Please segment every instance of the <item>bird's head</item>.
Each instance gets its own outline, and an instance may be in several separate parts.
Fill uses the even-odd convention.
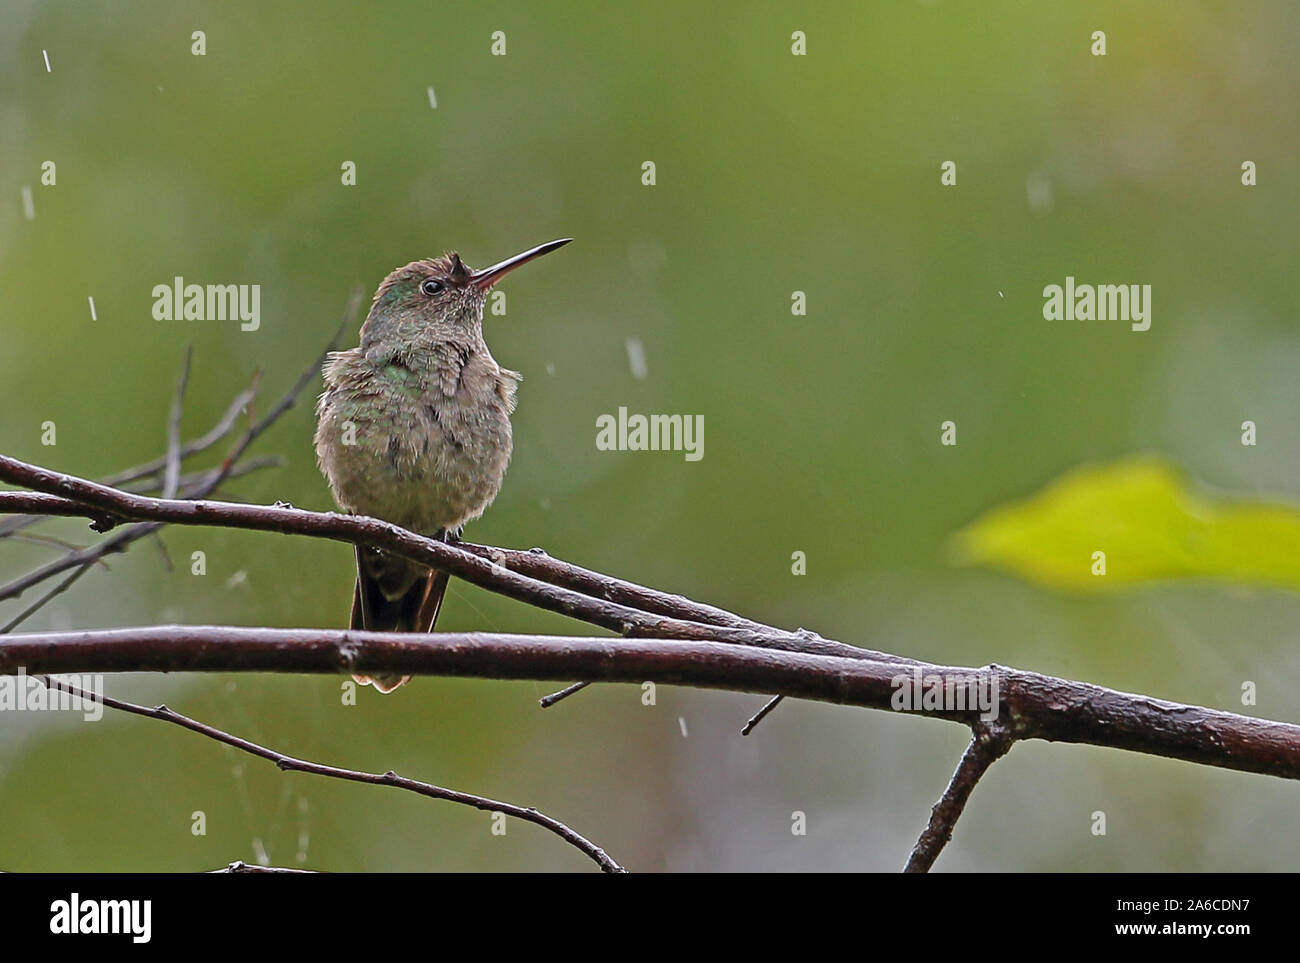
[[[480,338],[484,307],[489,289],[513,269],[567,244],[571,239],[563,238],[535,247],[477,272],[464,264],[456,252],[412,262],[391,272],[377,290],[372,306],[361,330],[362,350],[383,344],[408,344],[415,340],[455,340]]]

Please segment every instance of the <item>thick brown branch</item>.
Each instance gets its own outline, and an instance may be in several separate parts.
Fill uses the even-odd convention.
[[[0,638],[0,674],[150,671],[234,671],[437,675],[540,681],[579,678],[607,682],[641,683],[645,681],[786,696],[879,709],[891,709],[898,688],[917,671],[927,680],[963,681],[975,676],[997,685],[997,721],[1014,740],[1034,738],[1118,748],[1231,769],[1300,779],[1300,726],[1247,717],[997,666],[979,669],[937,666],[901,667],[897,664],[686,639],[630,640],[520,635],[437,633],[431,635],[353,632],[340,630],[170,626],[59,633],[34,633]],[[923,708],[914,713],[974,725],[983,722],[977,709]]]
[[[85,514],[107,515],[140,522],[226,527],[312,536],[380,548],[442,570],[488,590],[596,625],[629,637],[707,639],[850,658],[864,658],[912,666],[913,661],[824,639],[811,632],[786,632],[751,622],[756,628],[723,626],[656,614],[545,582],[508,568],[505,562],[524,563],[503,553],[501,563],[458,545],[424,537],[377,519],[277,506],[262,506],[203,500],[169,500],[133,494],[0,455],[0,480],[63,497],[90,508]],[[0,512],[8,510],[10,493],[0,493]],[[674,596],[642,590],[658,597],[660,607]],[[29,504],[15,493],[12,503],[21,507]],[[694,602],[682,614],[698,611]]]

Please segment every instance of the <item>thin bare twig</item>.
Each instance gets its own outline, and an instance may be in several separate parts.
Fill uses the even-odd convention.
[[[590,683],[584,682],[579,682],[566,687],[563,689],[540,698],[539,705],[543,708],[548,708],[562,700],[586,687]]]
[[[167,572],[171,573],[175,571],[175,567],[172,560],[171,555],[162,536],[160,531],[155,531],[152,535],[152,540],[157,547],[162,558]]]
[[[100,558],[90,557],[71,572],[62,580],[31,603],[0,629],[0,635],[8,634],[24,622],[32,615],[47,604],[55,597],[65,591],[78,580],[97,562],[103,562]]]
[[[101,562],[107,555],[123,553],[134,542],[159,531],[165,524],[158,522],[147,522],[128,526],[94,545],[76,549],[5,584],[0,586],[0,601],[18,596],[31,587],[70,569],[77,568],[88,562]],[[255,468],[278,463],[275,458],[265,459],[254,459],[236,469],[213,468],[194,475],[194,483],[181,491],[183,499],[198,498],[212,491],[221,479],[228,480]],[[0,502],[39,511],[48,510],[47,514],[61,514],[59,506],[40,499],[34,500],[7,497],[33,494],[0,492]],[[92,517],[92,528],[98,531],[109,531],[120,523],[121,519],[110,514],[98,513]]]
[[[75,551],[86,547],[86,546],[53,536],[41,533],[26,533],[16,532],[6,536],[15,541],[42,545],[62,549],[66,551]]]
[[[323,352],[302,374],[292,389],[251,432],[236,449],[229,453],[223,467],[226,475],[218,477],[217,484],[252,470],[254,461],[259,469],[273,462],[269,459],[254,459],[247,467],[234,464],[256,437],[296,402],[297,395],[317,375],[326,355],[337,343],[344,329],[355,319],[364,291],[360,285],[354,285],[343,313],[343,318]],[[262,374],[259,370],[254,375],[249,386],[236,395],[216,424],[207,433],[180,446],[179,455],[181,460],[211,448],[225,437],[256,398]],[[170,452],[153,460],[99,479],[99,483],[111,487],[118,487],[158,475],[167,469]],[[39,510],[0,521],[0,539],[39,522],[45,517]],[[140,488],[141,492],[156,491],[164,484],[161,479]],[[181,491],[187,487],[186,476],[181,479]],[[200,477],[211,478],[211,473],[205,470]],[[192,485],[197,491],[202,485]],[[206,491],[209,495],[215,486]]]
[[[381,774],[336,767],[300,759],[260,745],[178,713],[164,705],[151,708],[87,691],[58,678],[46,678],[46,684],[87,700],[133,714],[169,722],[255,756],[271,761],[282,771],[296,771],[349,781],[399,788],[432,798],[461,804],[491,813],[500,812],[547,829],[592,859],[604,872],[618,873],[626,871],[600,847],[559,821],[531,807],[524,807],[476,795],[448,789],[398,775],[391,770]]]
[[[950,840],[956,823],[976,785],[991,765],[1009,751],[1014,740],[1009,730],[1002,726],[979,723],[972,727],[973,737],[944,793],[932,809],[931,818],[915,844],[904,871],[908,873],[927,873],[942,850]]]
[[[297,380],[264,417],[250,425],[227,455],[221,467],[221,472],[216,478],[206,495],[220,485],[249,446],[282,415],[295,406],[303,390],[320,375],[321,368],[328,354],[333,350],[347,325],[359,302],[358,287],[353,293],[345,318],[334,332],[325,348],[313,362],[307,366]]]
[[[220,869],[207,871],[212,874],[314,874],[319,871],[294,868],[265,866],[250,864],[237,860]]]
[[[636,609],[677,619],[727,627],[779,631],[776,627],[755,621],[714,606],[697,602],[683,596],[664,592],[579,566],[551,556],[539,547],[524,551],[459,541],[460,547],[516,572],[571,589],[592,597],[620,603]]]
[[[225,437],[233,427],[238,416],[255,397],[257,377],[252,385],[240,392],[230,404],[220,420],[208,433],[183,445],[181,449],[182,459],[206,450]],[[166,459],[165,455],[148,462],[97,480],[102,484],[114,487],[120,487],[136,481],[158,475],[165,467]],[[37,513],[12,517],[0,522],[0,538],[6,537],[15,532],[40,522],[45,516]],[[138,490],[143,491],[158,490],[161,485],[160,481]]]
[[[256,398],[261,378],[261,372],[255,372],[248,387],[234,397],[216,424],[205,434],[182,445],[180,451],[182,460],[211,448],[228,435],[235,425],[239,417]],[[166,468],[166,454],[149,462],[123,470],[115,475],[100,480],[103,484],[118,487],[158,474]]]
[[[165,470],[162,494],[164,498],[174,498],[178,491],[181,463],[181,424],[184,402],[192,360],[192,345],[187,345],[171,408],[168,427]]]
[[[162,523],[150,522],[135,524],[122,529],[92,546],[70,552],[14,579],[0,587],[0,601],[18,597],[30,588],[71,569],[76,569],[112,554],[123,552],[133,542],[162,527]],[[35,608],[26,614],[34,613]]]
[[[182,492],[183,500],[202,499],[213,493],[222,483],[236,474],[242,457],[252,443],[282,415],[296,404],[298,397],[309,383],[316,378],[327,354],[332,350],[359,304],[358,289],[354,289],[345,317],[320,355],[307,366],[294,384],[261,419],[251,422],[219,467],[200,473],[194,484]],[[147,522],[128,527],[90,547],[73,551],[0,587],[0,600],[16,597],[31,587],[70,569],[75,569],[108,555],[124,552],[139,539],[157,532],[163,526],[162,522]],[[169,431],[169,452],[162,465],[167,474],[162,484],[164,492],[179,481],[171,474],[179,462],[180,448],[170,442],[179,438],[179,412],[188,376],[189,356],[187,352],[172,411],[173,431]],[[63,589],[58,587],[24,611],[19,620],[26,619]],[[100,513],[92,527],[105,532],[115,524],[114,517]]]
[[[746,736],[750,734],[759,723],[780,704],[785,696],[777,695],[769,700],[755,715],[750,718],[741,731],[742,736]]]
[[[65,555],[0,586],[0,601],[18,596],[31,587],[70,569],[78,568],[88,561],[106,566],[105,556],[124,552],[132,543],[161,529],[161,524],[134,525],[92,546],[72,546]],[[29,513],[42,513],[50,517],[64,515],[91,517],[93,530],[108,531],[120,524],[121,519],[106,513],[64,512],[69,502],[44,493],[18,492],[1,492],[0,502],[15,511],[27,513],[19,517],[34,517]],[[182,496],[188,498],[192,493],[206,491],[221,469],[210,469],[182,477]],[[229,481],[257,470],[282,464],[282,459],[276,456],[250,459],[225,474],[225,480]],[[24,619],[38,609],[39,605],[24,613]],[[50,595],[39,604],[49,602]]]

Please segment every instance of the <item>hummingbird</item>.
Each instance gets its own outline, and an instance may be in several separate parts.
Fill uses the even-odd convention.
[[[567,237],[545,243],[476,272],[464,264],[456,252],[412,262],[391,272],[378,288],[361,330],[359,347],[330,353],[323,367],[324,391],[317,402],[317,426],[314,441],[318,464],[340,510],[376,517],[420,534],[446,541],[458,540],[464,524],[480,517],[499,492],[512,452],[511,415],[521,374],[498,366],[485,343],[482,328],[488,290],[511,271],[570,242]],[[349,627],[377,631],[430,632],[435,624],[447,585],[447,574],[374,548],[355,546],[356,575]],[[410,680],[408,676],[383,674],[353,678],[387,694]]]

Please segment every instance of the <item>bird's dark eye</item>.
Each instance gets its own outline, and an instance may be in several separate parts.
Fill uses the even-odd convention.
[[[420,286],[423,293],[429,296],[433,296],[442,291],[444,286],[442,282],[434,278],[430,278],[423,281]]]

